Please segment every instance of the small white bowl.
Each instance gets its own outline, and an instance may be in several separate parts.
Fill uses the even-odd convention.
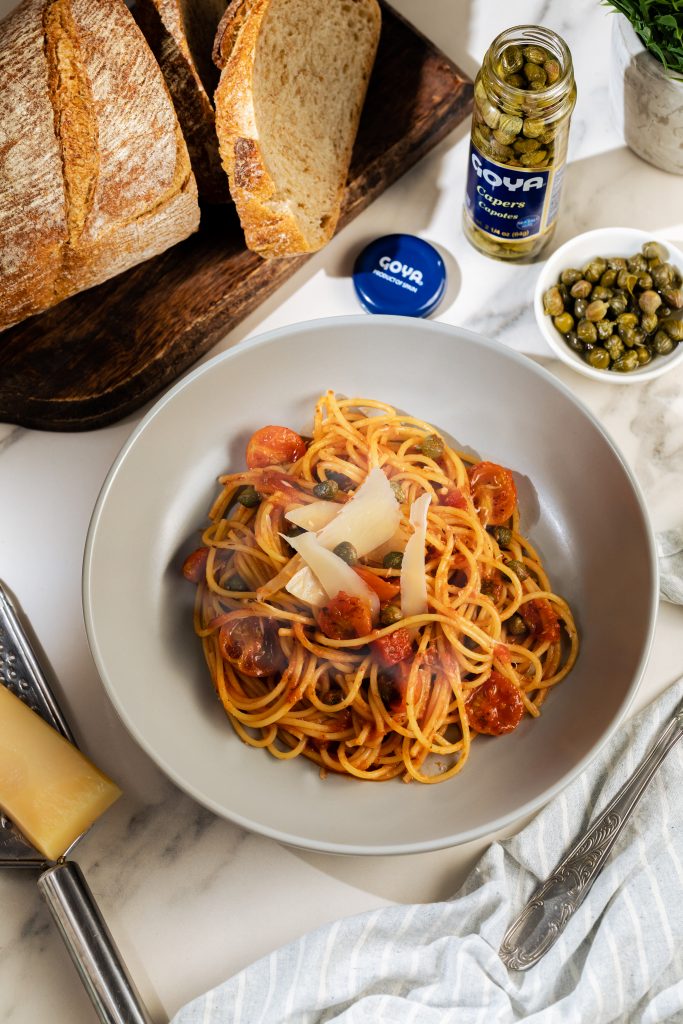
[[[576,236],[559,247],[546,262],[537,281],[534,298],[534,311],[539,330],[559,359],[581,374],[602,382],[621,384],[639,383],[657,377],[683,362],[683,342],[670,355],[656,356],[649,364],[628,373],[620,373],[594,368],[570,349],[543,308],[543,295],[548,288],[557,283],[562,270],[572,267],[582,268],[591,258],[616,256],[627,257],[639,252],[644,242],[654,240],[665,246],[669,253],[668,260],[683,274],[683,252],[659,234],[630,228],[613,227],[597,229]]]

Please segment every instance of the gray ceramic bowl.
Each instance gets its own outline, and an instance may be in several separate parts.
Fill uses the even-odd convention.
[[[528,359],[469,332],[449,326],[407,318],[357,316],[310,322],[282,329],[222,354],[188,375],[156,404],[127,442],[106,480],[91,521],[84,566],[84,606],[90,646],[109,696],[135,739],[174,781],[204,805],[244,827],[300,848],[340,853],[387,854],[434,850],[480,837],[541,806],[585,767],[621,720],[634,696],[651,645],[657,601],[657,575],[652,534],[639,489],[608,436],[566,388]],[[302,758],[282,763],[239,742],[216,700],[191,623],[192,589],[178,575],[182,555],[193,547],[215,491],[218,473],[243,466],[244,439],[263,423],[281,423],[305,431],[317,396],[329,387],[348,395],[379,398],[430,422],[480,455],[515,469],[524,528],[540,552],[555,588],[571,602],[583,640],[577,667],[547,700],[540,720],[526,720],[508,737],[478,740],[463,775],[439,785],[359,782],[332,775],[322,782],[315,766]]]

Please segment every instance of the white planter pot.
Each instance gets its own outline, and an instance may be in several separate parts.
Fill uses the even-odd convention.
[[[612,38],[612,59],[610,73],[610,88],[615,117],[627,144],[636,154],[653,165],[673,173],[683,174],[683,82],[668,77],[662,65],[646,50],[627,19],[622,14],[615,14]]]

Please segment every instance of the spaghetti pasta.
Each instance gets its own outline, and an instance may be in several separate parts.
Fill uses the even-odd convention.
[[[254,434],[247,449],[247,470],[220,477],[221,491],[211,508],[201,547],[186,559],[183,574],[197,584],[194,620],[216,692],[239,738],[284,760],[303,755],[327,770],[377,782],[395,777],[426,783],[442,782],[462,771],[476,735],[510,733],[526,714],[536,718],[549,691],[568,674],[578,654],[578,635],[568,604],[554,592],[538,555],[521,531],[514,478],[508,469],[456,451],[429,425],[376,400],[336,397],[330,390],[316,404],[311,438],[304,439],[287,428],[266,427]]]

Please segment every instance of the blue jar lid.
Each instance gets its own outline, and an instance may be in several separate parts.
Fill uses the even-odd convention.
[[[427,317],[435,310],[444,295],[446,284],[446,271],[444,263],[437,250],[427,242],[415,236],[407,234],[392,234],[375,239],[357,257],[353,273],[354,286],[361,305],[371,314],[392,314],[417,317]]]

